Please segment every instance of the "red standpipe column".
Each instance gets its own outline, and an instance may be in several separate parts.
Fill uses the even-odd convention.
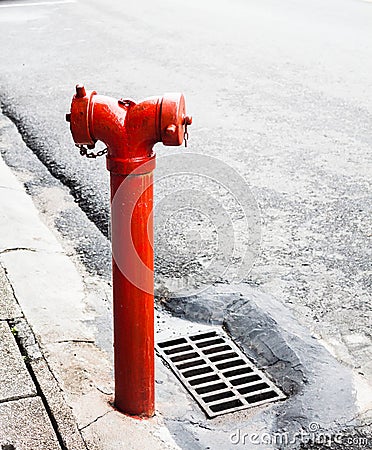
[[[113,265],[114,354],[115,376],[115,406],[120,410],[130,415],[151,417],[154,413],[154,284],[153,273],[154,265],[153,242],[153,172],[143,174],[124,176],[111,173],[112,229]]]

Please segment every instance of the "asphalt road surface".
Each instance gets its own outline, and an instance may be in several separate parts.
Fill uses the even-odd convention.
[[[109,236],[108,178],[104,158],[92,161],[81,157],[73,144],[65,118],[77,81],[103,94],[139,100],[148,96],[180,91],[185,93],[188,111],[193,117],[188,148],[175,149],[156,146],[163,181],[156,186],[159,203],[158,217],[168,214],[157,234],[157,281],[166,291],[194,289],[212,281],[230,282],[237,278],[281,299],[346,363],[355,367],[366,380],[371,379],[370,238],[371,199],[370,194],[372,123],[372,2],[360,0],[315,0],[187,1],[78,1],[0,1],[0,99],[4,113],[14,121],[28,146],[51,173],[68,187],[81,208],[105,235]],[[224,240],[225,232],[215,224],[217,217],[225,224],[230,220],[235,231]],[[7,156],[12,165],[25,169],[21,154]],[[217,263],[220,241],[226,244]],[[188,208],[180,208],[184,199]],[[181,194],[172,202],[175,192]]]

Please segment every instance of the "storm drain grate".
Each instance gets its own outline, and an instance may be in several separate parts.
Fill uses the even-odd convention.
[[[157,343],[156,350],[171,368],[176,375],[210,418],[223,414],[240,410],[270,402],[284,399],[285,395],[258,369],[254,365],[227,336],[218,330],[178,338]]]

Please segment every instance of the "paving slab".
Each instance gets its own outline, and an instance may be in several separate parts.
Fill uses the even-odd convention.
[[[36,395],[36,389],[23,360],[23,358],[20,352],[7,322],[0,322],[0,402],[2,402]]]
[[[21,317],[22,313],[20,308],[15,299],[10,285],[5,273],[4,269],[0,265],[0,320],[7,320]]]
[[[56,426],[65,447],[70,450],[83,450],[87,448],[85,443],[81,436],[71,409],[67,405],[63,393],[56,380],[52,374],[44,358],[40,358],[29,363],[35,376],[38,381],[41,390],[48,404],[48,406],[54,418]]]
[[[0,159],[0,168],[1,178],[0,187],[1,191],[0,200],[0,252],[6,252],[23,248],[32,251],[39,249],[50,251],[58,251],[60,247],[58,241],[41,220],[30,196],[25,194],[22,184],[17,179],[11,171],[7,167],[2,159]],[[20,220],[20,210],[22,213],[22,220]]]
[[[38,397],[32,397],[0,404],[0,444],[2,448],[12,448],[15,450],[61,450],[61,447],[55,434],[51,423],[40,398]]]
[[[86,323],[92,316],[86,309],[84,301],[85,297],[84,286],[80,277],[73,263],[60,247],[58,252],[52,252],[20,250],[6,253],[1,255],[1,261],[6,266],[9,273],[9,278],[21,307],[35,334],[42,344],[56,341],[77,340],[91,341],[93,337],[92,332],[87,328]]]

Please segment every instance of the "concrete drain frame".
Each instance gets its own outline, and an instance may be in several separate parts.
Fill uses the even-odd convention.
[[[263,372],[256,367],[228,336],[220,330],[211,330],[211,331],[181,336],[179,338],[162,341],[156,344],[156,351],[169,366],[181,382],[194,398],[209,418],[261,405],[266,403],[285,399],[286,397]]]

